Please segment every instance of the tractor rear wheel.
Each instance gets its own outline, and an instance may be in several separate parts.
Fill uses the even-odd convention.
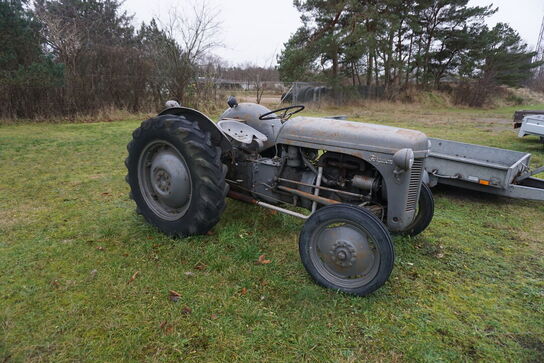
[[[228,186],[225,181],[226,167],[221,161],[221,149],[211,142],[210,134],[200,129],[197,122],[192,122],[183,116],[163,115],[146,120],[133,133],[133,140],[127,145],[128,156],[125,161],[128,171],[126,179],[131,189],[130,197],[136,202],[138,212],[149,222],[165,234],[182,237],[198,234],[205,234],[218,222],[221,214],[225,207]]]
[[[392,270],[394,261],[394,253],[392,241],[389,233],[381,221],[369,211],[359,207],[347,204],[336,204],[321,208],[309,217],[300,233],[299,244],[299,251],[303,265],[316,282],[325,287],[351,294],[362,296],[368,295],[383,285],[388,279]]]

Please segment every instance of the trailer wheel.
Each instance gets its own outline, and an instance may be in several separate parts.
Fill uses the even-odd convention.
[[[388,279],[393,268],[394,256],[393,244],[389,233],[381,221],[370,212],[364,209],[349,204],[336,204],[321,208],[314,213],[306,222],[300,234],[299,243],[299,250],[302,262],[307,271],[318,284],[328,288],[355,295],[364,296],[371,293],[383,285]]]
[[[431,189],[427,184],[423,183],[421,187],[420,195],[418,205],[418,210],[413,222],[408,226],[406,230],[401,233],[404,235],[415,236],[419,234],[425,230],[430,224],[432,220],[434,213],[434,201]]]
[[[127,145],[128,156],[125,161],[128,171],[126,179],[131,189],[130,196],[136,203],[138,212],[151,224],[167,235],[183,237],[198,234],[205,234],[217,223],[224,208],[228,186],[225,181],[226,168],[220,160],[221,152],[220,148],[212,144],[209,133],[201,130],[196,122],[192,122],[182,116],[163,115],[146,120],[133,133],[133,140]]]

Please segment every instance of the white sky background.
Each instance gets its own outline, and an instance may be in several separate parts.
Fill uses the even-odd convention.
[[[220,57],[230,65],[236,65],[248,63],[264,66],[271,66],[276,64],[276,56],[281,50],[283,45],[301,24],[298,12],[292,4],[292,0],[206,0],[209,7],[218,12],[221,23],[221,40],[225,47],[216,49],[213,53]],[[486,21],[491,27],[498,22],[506,22],[517,31],[532,49],[536,46],[544,11],[544,0],[470,0],[469,5],[484,6],[492,3],[499,7],[499,11]],[[182,9],[190,7],[194,3],[199,4],[199,0],[126,0],[123,7],[130,13],[134,14],[134,20],[137,26],[143,21],[148,22],[154,17],[167,20],[169,10],[175,7]]]

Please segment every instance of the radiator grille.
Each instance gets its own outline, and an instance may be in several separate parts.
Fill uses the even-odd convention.
[[[416,159],[411,170],[407,202],[406,207],[406,211],[410,211],[415,210],[419,194],[420,186],[421,182],[421,178],[423,167],[423,159]]]

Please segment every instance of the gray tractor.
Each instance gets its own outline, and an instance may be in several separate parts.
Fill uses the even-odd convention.
[[[289,106],[272,111],[261,105],[250,103],[238,103],[233,96],[228,101],[229,107],[216,123],[198,111],[173,104],[157,116],[145,121],[133,133],[133,139],[128,145],[127,178],[138,212],[150,223],[166,234],[181,237],[206,233],[218,222],[226,204],[226,197],[282,212],[305,220],[299,239],[299,251],[303,265],[316,282],[325,287],[361,296],[369,294],[383,285],[389,277],[394,264],[394,251],[390,233],[412,235],[422,232],[431,222],[435,205],[430,190],[422,180],[424,176],[423,166],[430,144],[425,134],[412,130],[327,118],[305,117],[290,117],[303,110],[305,106]]]

